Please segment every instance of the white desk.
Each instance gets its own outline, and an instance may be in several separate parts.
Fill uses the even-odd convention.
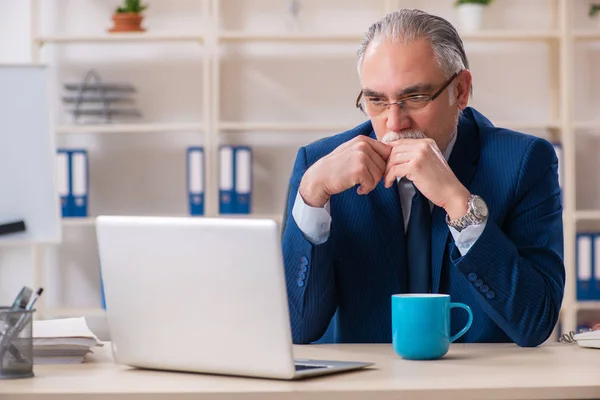
[[[444,359],[433,361],[405,361],[396,356],[390,345],[328,345],[295,347],[296,357],[374,361],[376,366],[366,370],[293,382],[246,378],[223,377],[197,374],[138,370],[113,364],[109,346],[95,350],[96,354],[83,364],[55,366],[43,365],[35,367],[36,378],[0,381],[0,400],[25,399],[66,400],[79,398],[92,399],[242,399],[246,400],[331,399],[367,399],[371,400],[408,398],[431,399],[469,399],[476,398],[531,399],[600,398],[600,350],[580,348],[576,345],[552,343],[536,348],[519,348],[512,344],[490,345],[470,345],[454,344]]]

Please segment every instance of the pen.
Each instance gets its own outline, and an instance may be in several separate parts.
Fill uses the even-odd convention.
[[[31,310],[38,299],[44,290],[43,288],[39,288],[36,292],[33,298],[31,298],[31,299],[25,308],[27,310]]]

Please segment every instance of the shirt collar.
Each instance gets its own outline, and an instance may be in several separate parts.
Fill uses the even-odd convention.
[[[458,134],[458,128],[454,133],[452,138],[451,140],[448,144],[444,152],[443,153],[444,158],[448,161],[451,154],[457,138]]]

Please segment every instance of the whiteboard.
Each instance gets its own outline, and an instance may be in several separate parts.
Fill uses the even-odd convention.
[[[45,65],[0,65],[0,224],[23,219],[26,225],[26,232],[0,236],[0,244],[29,242],[38,243],[56,243],[61,241],[61,213],[55,174],[56,147],[51,122],[48,76],[49,72]]]

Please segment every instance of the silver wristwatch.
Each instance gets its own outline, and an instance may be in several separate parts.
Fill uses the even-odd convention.
[[[455,220],[451,221],[448,215],[446,215],[446,222],[448,226],[455,228],[459,232],[471,225],[479,224],[487,220],[488,216],[488,208],[486,203],[480,196],[474,195],[470,195],[468,199],[468,211],[466,215]]]

